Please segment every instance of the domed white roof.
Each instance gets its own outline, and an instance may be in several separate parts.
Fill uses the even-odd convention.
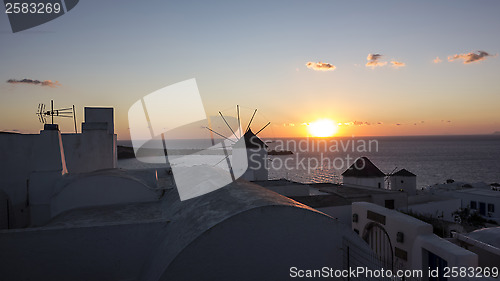
[[[500,248],[500,227],[493,227],[491,228],[485,228],[477,230],[474,231],[466,235],[469,237],[482,242],[498,248]]]

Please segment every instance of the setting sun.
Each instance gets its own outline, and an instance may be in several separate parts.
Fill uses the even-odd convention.
[[[309,124],[308,125],[308,130],[310,134],[314,137],[330,137],[336,134],[338,129],[338,127],[336,123],[332,120],[328,119],[321,119],[316,121]]]

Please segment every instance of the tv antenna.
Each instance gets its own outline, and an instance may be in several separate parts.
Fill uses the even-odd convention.
[[[51,100],[51,106],[50,110],[46,110],[46,105],[41,103],[38,105],[38,109],[36,113],[38,117],[40,122],[44,124],[47,123],[47,118],[50,117],[51,119],[51,124],[54,124],[54,117],[71,118],[73,118],[74,124],[75,133],[77,133],[77,129],[76,112],[74,104],[73,106],[68,108],[54,109],[54,102],[55,101]]]

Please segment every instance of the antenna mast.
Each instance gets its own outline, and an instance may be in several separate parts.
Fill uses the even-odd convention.
[[[45,105],[43,104],[39,104],[38,106],[38,110],[36,113],[41,123],[45,124],[47,116],[51,116],[51,124],[54,124],[54,117],[73,118],[74,121],[75,133],[77,133],[76,116],[75,106],[69,107],[71,108],[54,109],[54,102],[55,101],[51,100],[51,109],[47,111],[45,109]]]

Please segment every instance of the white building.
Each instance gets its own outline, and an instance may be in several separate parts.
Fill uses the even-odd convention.
[[[433,229],[431,225],[404,214],[371,203],[361,202],[356,202],[352,204],[352,228],[362,239],[366,241],[382,261],[386,269],[419,269],[423,271],[424,275],[422,280],[430,280],[427,275],[428,268],[434,269],[439,268],[442,273],[443,267],[451,267],[455,266],[462,267],[476,267],[478,264],[478,256],[475,254],[433,234]]]
[[[480,187],[466,187],[468,186],[473,186],[462,183],[451,183],[449,184],[444,184],[432,186],[427,193],[445,198],[455,198],[461,200],[461,208],[468,208],[476,212],[485,218],[500,222],[500,191],[491,188],[487,189],[480,185]]]
[[[18,228],[27,226],[39,217],[47,219],[48,203],[51,195],[49,189],[64,175],[68,173],[81,173],[104,169],[115,168],[117,159],[116,148],[116,134],[114,134],[113,108],[85,108],[85,121],[82,125],[82,134],[60,134],[57,124],[46,124],[40,134],[0,133],[0,153],[1,157],[0,170],[0,210],[5,210],[0,212],[0,228]]]
[[[408,211],[417,214],[424,215],[429,217],[441,219],[445,221],[451,222],[455,222],[455,212],[460,210],[462,204],[460,199],[447,196],[437,195],[424,193],[408,197]]]
[[[389,178],[388,189],[406,192],[409,196],[415,195],[416,193],[416,185],[417,187],[416,180],[416,175],[412,173],[405,169],[402,169],[390,175],[389,174]]]
[[[462,203],[462,208],[469,208],[478,212],[479,214],[488,219],[492,219],[496,220],[500,222],[500,191],[490,190],[479,188],[472,188],[470,189],[465,189],[449,192],[450,196],[461,199]]]
[[[478,265],[483,268],[488,267],[490,268],[495,267],[500,267],[500,227],[494,227],[492,228],[487,228],[476,230],[467,234],[454,233],[453,237],[450,241],[468,250],[477,254],[479,258]]]
[[[386,175],[377,167],[366,157],[360,157],[345,171],[342,173],[343,179],[344,184],[361,186],[374,188],[385,189],[385,182],[384,180]]]

